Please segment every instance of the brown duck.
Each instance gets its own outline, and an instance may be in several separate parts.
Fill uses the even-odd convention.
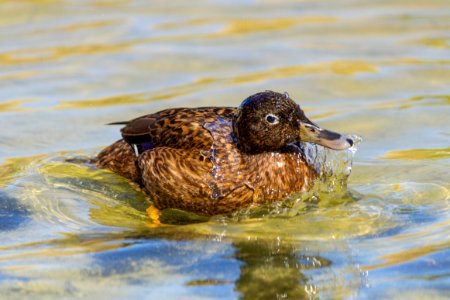
[[[302,142],[316,143],[332,149],[345,149],[351,147],[353,143],[352,139],[335,132],[322,129],[308,119],[300,107],[287,94],[265,91],[251,96],[244,100],[239,108],[228,107],[174,108],[143,116],[127,122],[111,123],[126,125],[121,130],[123,138],[103,150],[97,157],[97,165],[102,168],[107,168],[141,185],[149,194],[158,209],[176,208],[206,215],[228,213],[255,203],[265,203],[283,199],[293,193],[303,192],[308,190],[317,175],[315,169],[307,164],[302,148]]]

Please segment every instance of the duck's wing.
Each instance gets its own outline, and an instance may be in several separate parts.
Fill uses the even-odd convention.
[[[215,137],[205,128],[205,124],[217,121],[219,118],[231,119],[235,113],[236,108],[223,108],[211,107],[197,109],[181,108],[164,110],[156,113],[142,116],[130,121],[110,123],[112,125],[125,125],[121,130],[123,138],[101,151],[95,160],[97,166],[108,169],[120,174],[133,181],[140,182],[140,173],[137,164],[137,157],[146,150],[153,149],[159,147],[167,147],[177,149],[183,149],[189,152],[195,152],[198,157],[200,154],[207,155],[208,150],[210,150]]]
[[[231,119],[236,112],[236,108],[216,107],[206,107],[193,109],[187,108],[181,108],[164,110],[157,113],[142,116],[127,122],[116,122],[119,124],[126,124],[121,130],[123,139],[134,148],[136,152],[140,153],[146,150],[158,147],[169,147],[177,149],[209,149],[213,142],[213,138],[208,130],[203,127],[205,123],[215,122],[219,118]]]

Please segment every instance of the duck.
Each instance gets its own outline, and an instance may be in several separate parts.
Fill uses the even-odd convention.
[[[177,209],[205,216],[228,214],[249,206],[280,201],[295,193],[308,192],[318,175],[314,166],[308,164],[304,150],[305,143],[312,143],[336,150],[351,148],[354,142],[350,136],[321,128],[306,117],[304,111],[288,94],[271,91],[264,91],[249,96],[237,107],[172,108],[141,116],[130,121],[109,123],[113,125],[123,125],[121,132],[122,138],[102,150],[97,156],[95,162],[97,166],[114,172],[141,186],[150,198],[154,207],[160,210],[168,208]]]

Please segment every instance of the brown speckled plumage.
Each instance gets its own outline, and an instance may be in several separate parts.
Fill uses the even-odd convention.
[[[121,130],[123,138],[103,150],[97,157],[97,166],[111,170],[127,178],[144,186],[157,208],[177,208],[205,215],[211,215],[231,212],[254,203],[270,202],[282,199],[293,193],[307,190],[316,176],[314,169],[306,163],[299,143],[304,140],[303,135],[307,130],[310,138],[329,147],[342,149],[351,145],[345,144],[341,135],[320,129],[305,117],[300,107],[285,94],[268,91],[248,97],[239,108],[219,107],[168,109],[132,120]],[[140,147],[136,157],[133,145]],[[327,139],[327,134],[335,136]]]

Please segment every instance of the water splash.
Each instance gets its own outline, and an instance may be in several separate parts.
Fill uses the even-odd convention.
[[[284,202],[280,203],[269,215],[276,214],[294,216],[316,207],[329,207],[348,202],[352,202],[359,198],[355,192],[352,192],[347,189],[347,182],[352,170],[353,160],[359,145],[363,139],[359,136],[354,134],[349,136],[354,142],[349,149],[338,151],[326,148],[319,145],[307,143],[302,143],[301,146],[308,164],[314,167],[318,175],[318,177],[309,191],[305,193],[293,195]]]
[[[349,136],[353,141],[353,145],[349,149],[338,151],[326,148],[319,145],[308,143],[302,143],[301,147],[305,155],[305,158],[308,164],[314,167],[319,177],[315,184],[320,191],[329,193],[334,192],[338,192],[346,189],[347,180],[351,173],[353,161],[353,159],[357,151],[358,146],[363,139],[359,136],[354,134]]]

